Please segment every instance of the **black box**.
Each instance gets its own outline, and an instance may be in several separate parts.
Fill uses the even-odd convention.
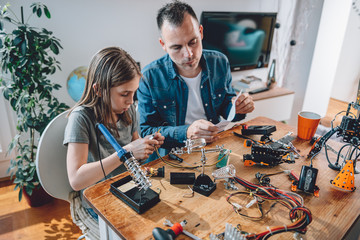
[[[149,188],[145,191],[143,189],[139,191],[139,187],[133,187],[126,191],[122,191],[118,189],[121,186],[127,184],[131,181],[132,181],[132,177],[129,175],[111,184],[110,188],[110,192],[111,192],[138,213],[142,213],[154,206],[154,205],[160,201],[159,194]]]
[[[195,173],[189,172],[170,172],[170,184],[186,184],[193,185],[195,181]]]
[[[273,132],[276,131],[276,126],[272,125],[252,125],[254,126],[249,126],[246,128],[241,129],[242,135],[268,135]]]
[[[305,192],[312,193],[314,193],[317,175],[318,173],[318,169],[308,166],[303,165],[302,167],[299,179],[298,188],[299,189]]]

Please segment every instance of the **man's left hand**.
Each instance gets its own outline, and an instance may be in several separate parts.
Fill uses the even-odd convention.
[[[254,106],[254,102],[251,96],[247,93],[243,93],[243,94],[239,96],[235,104],[236,108],[236,113],[239,114],[244,114],[252,112],[255,108]],[[235,97],[232,99],[235,100]]]

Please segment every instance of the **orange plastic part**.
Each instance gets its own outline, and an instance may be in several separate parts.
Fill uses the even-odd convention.
[[[317,191],[314,191],[314,195],[315,197],[319,197],[319,190],[315,190]]]
[[[331,184],[339,188],[346,190],[353,191],[356,189],[354,185],[354,165],[352,160],[347,160],[345,165],[338,175],[336,176],[334,180],[330,181]]]
[[[179,224],[181,223],[175,223],[171,228],[177,237],[180,233],[184,232],[183,231],[183,227]]]
[[[244,147],[251,147],[252,145],[252,141],[248,139],[244,141]]]
[[[245,160],[244,162],[244,166],[252,166],[256,164],[256,163],[250,160]]]

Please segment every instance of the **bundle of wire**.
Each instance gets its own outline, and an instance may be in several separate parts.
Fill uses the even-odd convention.
[[[250,234],[245,237],[248,239],[267,239],[272,236],[276,234],[289,231],[293,231],[298,232],[304,234],[307,230],[307,226],[311,223],[312,219],[312,214],[308,208],[304,207],[303,202],[303,198],[299,195],[295,193],[281,190],[274,187],[270,187],[254,184],[236,176],[233,179],[238,183],[246,188],[249,191],[244,191],[236,192],[232,194],[227,197],[227,201],[232,205],[235,212],[240,215],[248,218],[254,220],[260,220],[278,203],[284,206],[290,210],[289,216],[292,223],[287,225],[273,227],[263,232],[255,234]],[[241,213],[241,209],[238,204],[231,202],[230,198],[235,195],[239,195],[240,194],[247,194],[256,198],[258,206],[261,216],[249,216]],[[262,205],[265,201],[272,201],[274,202],[266,213],[263,212]]]

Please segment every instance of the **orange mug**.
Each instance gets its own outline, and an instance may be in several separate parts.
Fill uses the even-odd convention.
[[[314,136],[321,118],[322,117],[318,114],[313,112],[306,111],[302,111],[298,113],[298,121],[297,136],[302,139],[307,140],[311,140],[313,136]]]

